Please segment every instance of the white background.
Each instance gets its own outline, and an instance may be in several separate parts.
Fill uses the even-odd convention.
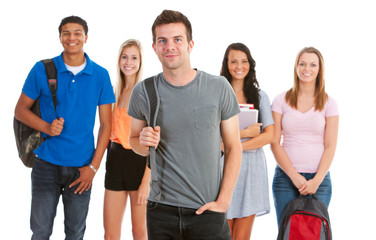
[[[292,87],[295,56],[304,46],[314,46],[321,51],[325,59],[327,92],[336,99],[340,109],[340,127],[337,151],[331,170],[333,194],[329,209],[334,239],[371,239],[374,235],[374,221],[375,209],[373,171],[376,165],[374,151],[376,129],[374,125],[374,94],[376,43],[375,31],[376,15],[372,0],[342,1],[271,0],[267,1],[197,1],[124,1],[69,0],[63,1],[22,0],[0,2],[0,29],[1,107],[1,149],[2,153],[0,179],[1,186],[0,205],[0,239],[30,239],[29,220],[31,193],[30,170],[23,166],[17,155],[12,126],[14,111],[25,78],[36,61],[60,55],[62,49],[58,37],[58,26],[62,18],[71,15],[78,15],[85,19],[89,26],[89,37],[84,49],[93,60],[108,69],[114,86],[116,82],[116,65],[118,50],[121,43],[128,38],[140,39],[144,47],[144,78],[161,72],[161,66],[151,47],[152,42],[151,25],[158,14],[164,9],[179,10],[189,18],[192,24],[195,44],[191,57],[193,67],[215,74],[219,74],[225,49],[232,42],[243,42],[249,47],[256,62],[256,72],[261,88],[267,92],[271,101],[279,93]],[[99,172],[95,177],[85,239],[103,239],[103,223],[102,219],[104,184],[104,159]],[[272,195],[270,193],[271,213],[256,219],[251,239],[276,239],[277,227]],[[64,239],[62,203],[60,203],[52,239]],[[269,146],[265,146],[269,171],[270,187],[275,164]],[[130,217],[128,210],[123,225],[123,239],[131,239]]]

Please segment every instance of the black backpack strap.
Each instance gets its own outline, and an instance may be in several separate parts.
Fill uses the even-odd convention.
[[[56,108],[57,104],[57,99],[56,95],[57,89],[57,72],[56,67],[53,60],[51,59],[44,59],[42,61],[45,67],[47,78],[49,89],[50,89],[53,100],[53,103],[55,108],[56,118],[58,119]]]
[[[159,100],[159,95],[157,93],[157,87],[155,79],[155,77],[151,77],[143,81],[144,85],[144,90],[145,90],[147,94],[146,96],[148,101],[149,109],[149,119],[147,119],[148,126],[150,126],[154,128],[156,125],[156,121],[159,108],[160,98]],[[158,177],[156,168],[155,149],[154,147],[150,147],[149,151],[150,149],[149,161],[152,174],[151,173],[152,188],[154,192],[154,199],[156,200],[160,200],[161,195],[160,188],[158,182]]]

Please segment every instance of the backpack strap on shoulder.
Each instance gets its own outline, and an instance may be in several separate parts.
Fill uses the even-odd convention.
[[[21,122],[14,117],[13,125],[18,153],[18,154],[24,165],[28,167],[32,167],[35,159],[35,154],[32,152],[36,149],[43,143],[44,139],[40,132],[32,128]],[[51,92],[56,114],[56,108],[57,102],[56,98],[57,82],[57,73],[55,65],[52,59],[41,60],[45,67],[47,78],[49,88]],[[39,99],[40,95],[34,102],[30,109],[33,113],[39,117],[41,117]]]
[[[57,99],[56,95],[57,89],[57,72],[56,67],[53,60],[51,59],[44,59],[42,61],[45,67],[47,78],[49,89],[50,89],[53,100],[53,103],[55,108],[56,118],[58,118],[56,109],[57,103]]]
[[[147,94],[146,95],[148,101],[149,111],[149,117],[147,120],[148,126],[150,126],[154,128],[156,125],[156,121],[159,108],[160,101],[159,96],[157,93],[157,87],[155,77],[152,77],[148,78],[143,81],[144,89],[145,90]],[[151,173],[152,189],[154,191],[153,195],[155,200],[160,200],[161,196],[160,188],[158,182],[158,177],[156,168],[155,149],[154,147],[150,147],[150,154],[148,159],[149,161],[152,174]]]

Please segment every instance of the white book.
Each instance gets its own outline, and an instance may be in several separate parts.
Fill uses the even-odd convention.
[[[251,109],[241,108],[241,111],[238,116],[239,120],[239,129],[244,129],[251,125],[252,125],[258,122],[258,110],[256,109]]]
[[[249,126],[254,124],[258,122],[258,112],[260,112],[256,109],[245,108],[241,108],[241,111],[238,116],[239,122],[239,128],[240,130],[245,129]],[[241,142],[247,141],[248,140],[252,138],[247,137],[245,138],[241,138]],[[242,152],[254,152],[257,150],[245,150]]]

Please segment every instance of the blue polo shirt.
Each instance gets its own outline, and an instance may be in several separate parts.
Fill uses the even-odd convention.
[[[86,66],[82,71],[75,75],[67,69],[64,63],[62,55],[53,58],[57,69],[58,88],[57,89],[57,117],[64,117],[64,128],[59,136],[51,136],[44,134],[45,140],[34,152],[38,157],[53,164],[63,166],[81,167],[90,163],[92,159],[95,149],[93,132],[97,108],[99,105],[115,103],[115,99],[109,75],[107,70],[92,61],[85,53],[86,61]],[[21,91],[33,100],[39,99],[42,119],[50,123],[56,118],[52,97],[48,86],[46,72],[42,62],[37,62],[30,72]]]

